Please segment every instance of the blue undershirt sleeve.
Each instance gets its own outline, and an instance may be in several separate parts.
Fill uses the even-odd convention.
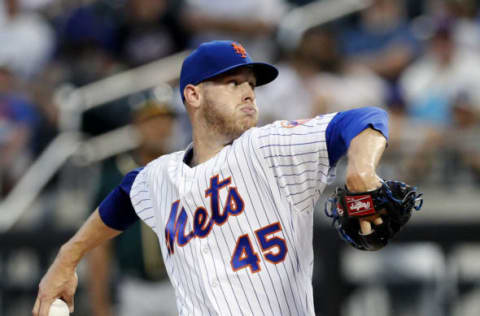
[[[99,213],[102,220],[107,226],[117,230],[125,230],[139,219],[134,209],[130,199],[130,191],[133,183],[136,177],[142,169],[141,167],[130,172],[124,177],[122,181],[99,205]]]
[[[379,108],[373,107],[366,107],[340,112],[330,121],[326,131],[327,148],[329,157],[330,166],[335,166],[339,159],[346,154],[351,141],[354,137],[367,128],[372,128],[383,134],[388,142],[388,116],[387,112]]]

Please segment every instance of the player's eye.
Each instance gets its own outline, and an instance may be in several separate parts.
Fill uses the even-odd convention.
[[[232,86],[237,86],[239,85],[239,81],[234,79],[230,80],[229,79],[228,84]]]

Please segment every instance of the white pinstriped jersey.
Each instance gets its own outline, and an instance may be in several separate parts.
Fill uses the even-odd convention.
[[[130,192],[130,199],[138,216],[154,230],[158,236],[167,270],[176,292],[179,315],[314,315],[313,294],[311,279],[313,268],[313,207],[333,175],[329,164],[325,132],[328,124],[335,114],[329,114],[308,120],[298,121],[279,121],[263,127],[250,129],[211,159],[192,168],[184,163],[185,150],[160,157],[149,164],[136,176]]]

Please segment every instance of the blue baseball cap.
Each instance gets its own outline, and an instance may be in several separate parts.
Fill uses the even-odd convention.
[[[195,85],[221,74],[241,67],[248,66],[252,69],[257,81],[256,86],[260,86],[268,83],[274,80],[278,75],[278,70],[274,66],[267,63],[257,62],[253,62],[248,54],[241,44],[233,41],[210,41],[202,44],[196,49],[184,60],[181,71],[180,78],[180,93],[184,101],[184,88],[189,84]]]

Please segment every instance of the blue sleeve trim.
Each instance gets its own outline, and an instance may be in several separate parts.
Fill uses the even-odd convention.
[[[387,112],[379,108],[373,107],[366,107],[340,112],[330,121],[326,131],[327,148],[329,157],[330,166],[335,166],[339,159],[346,154],[351,141],[354,137],[367,128],[372,128],[382,133],[387,140],[389,135],[388,126],[388,116]]]
[[[130,191],[136,177],[143,168],[138,168],[130,172],[125,176],[120,184],[100,203],[99,210],[100,217],[105,224],[110,227],[117,230],[124,230],[137,221],[139,218],[135,211],[130,199]]]

